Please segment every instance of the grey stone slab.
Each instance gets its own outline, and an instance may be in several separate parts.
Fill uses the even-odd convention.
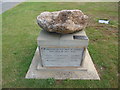
[[[40,34],[37,39],[37,40],[42,41],[42,40],[46,41],[50,41],[59,40],[60,36],[60,34],[55,33],[51,33],[44,30],[41,30]]]
[[[52,46],[52,47],[56,46],[65,47],[63,46],[72,47],[87,47],[88,45],[89,39],[87,40],[79,39],[75,39],[72,37],[76,35],[79,36],[86,36],[87,38],[87,36],[84,30],[82,31],[77,32],[72,34],[67,34],[63,35],[65,34],[50,33],[44,30],[41,30],[40,34],[37,39],[38,46],[42,46],[40,47],[45,46]]]
[[[87,68],[85,67],[55,67],[57,68],[53,67],[55,68],[47,67],[42,67],[40,62],[39,64],[38,62],[37,70],[42,71],[87,71]]]
[[[69,67],[74,66],[75,67],[80,66],[83,59],[84,49],[85,48],[49,48],[45,47],[47,48],[40,48],[41,57],[42,61],[42,65],[48,67]]]
[[[56,59],[56,62],[54,61],[55,65],[56,65],[56,67],[54,66],[54,67],[50,67],[49,64],[52,64],[50,63],[48,64],[48,66],[45,66],[43,64],[44,62],[41,60],[42,58],[38,57],[38,60],[39,62],[38,62],[38,65],[37,68],[38,70],[46,70],[46,71],[50,71],[51,70],[51,71],[84,71],[87,70],[87,62],[86,59],[85,60],[83,60],[83,62],[82,61],[80,66],[80,58],[79,61],[75,61],[76,63],[78,63],[78,66],[74,66],[74,63],[70,62],[69,58],[68,60],[63,59],[65,60],[65,62],[62,61],[60,60],[59,62],[58,59]],[[61,63],[66,66],[62,66],[60,65],[61,66],[57,65],[57,63]],[[66,62],[68,65],[66,65]],[[72,65],[70,66],[70,65]],[[61,61],[61,62],[60,61]],[[44,67],[43,66],[44,66]],[[49,66],[49,67],[48,67]]]
[[[80,68],[75,68],[69,69],[71,68],[67,69],[69,68],[64,68],[60,69],[60,68],[55,69],[51,68],[51,69],[39,67],[39,71],[37,68],[38,68],[38,64],[40,61],[39,51],[38,48],[37,48],[34,56],[30,66],[27,73],[25,77],[27,79],[45,79],[49,78],[62,79],[62,80],[65,79],[87,79],[96,80],[100,80],[100,78],[98,74],[96,69],[95,68],[91,58],[88,51],[87,49],[86,52],[84,63],[83,61],[84,64],[81,65],[84,65]]]

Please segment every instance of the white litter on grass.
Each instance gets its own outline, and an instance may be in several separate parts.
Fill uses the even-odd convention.
[[[99,23],[109,24],[109,20],[99,20]]]

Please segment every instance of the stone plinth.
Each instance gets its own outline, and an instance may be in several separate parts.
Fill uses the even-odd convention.
[[[88,45],[88,37],[86,36],[85,31],[80,31],[76,33],[71,34],[67,34],[63,35],[64,34],[50,33],[43,30],[40,33],[40,34],[37,40],[39,48],[41,58],[42,62],[41,60],[42,63],[41,63],[43,67],[78,67],[82,65],[82,61],[84,60],[85,52],[86,49]]]
[[[49,78],[62,79],[87,79],[96,80],[100,80],[99,76],[96,69],[95,68],[91,58],[87,49],[88,43],[88,38],[86,35],[85,31],[75,32],[77,33],[63,35],[63,34],[50,33],[42,30],[40,33],[39,37],[37,39],[38,46],[28,71],[25,78],[30,79],[45,79]]]

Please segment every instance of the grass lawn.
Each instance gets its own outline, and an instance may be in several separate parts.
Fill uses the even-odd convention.
[[[66,88],[108,88],[113,88],[118,87],[118,72],[117,74],[118,55],[118,10],[117,12],[118,7],[118,3],[65,3],[48,3],[34,2],[36,3],[28,2],[24,2],[14,8],[11,9],[2,14],[2,38],[2,68],[3,88],[38,88],[42,87],[43,88],[47,87],[52,88],[52,87],[59,88],[65,87]],[[25,76],[35,52],[37,45],[37,40],[36,42],[37,36],[38,36],[41,29],[39,27],[36,23],[36,18],[41,12],[46,11],[53,11],[62,10],[64,9],[78,9],[82,10],[85,14],[89,16],[89,23],[86,29],[86,32],[90,40],[89,44],[88,49],[92,58],[96,68],[99,74],[101,79],[100,81],[94,80],[68,80],[70,79],[59,81],[61,80],[47,79],[25,79]],[[110,24],[106,25],[107,24],[100,24],[96,21],[100,18],[106,18],[110,20]]]

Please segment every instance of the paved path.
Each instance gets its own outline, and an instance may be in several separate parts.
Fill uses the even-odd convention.
[[[27,1],[25,0],[2,0],[4,1],[0,2],[0,14],[1,14],[6,11],[12,8],[18,4],[24,1]]]

